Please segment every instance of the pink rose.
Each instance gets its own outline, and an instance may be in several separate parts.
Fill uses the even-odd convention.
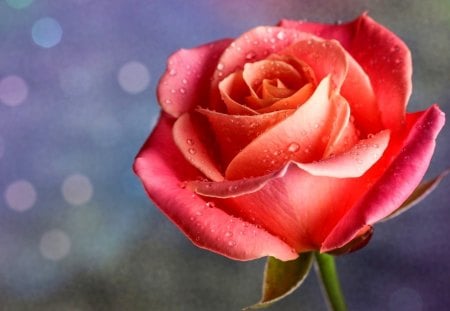
[[[248,260],[270,255],[282,260],[296,259],[299,253],[315,250],[331,252],[368,235],[373,224],[394,212],[417,187],[427,168],[434,150],[436,137],[445,122],[444,115],[435,104],[422,112],[406,113],[406,107],[411,91],[411,59],[409,50],[402,40],[365,14],[350,23],[335,25],[283,20],[277,27],[257,27],[234,39],[224,39],[192,49],[178,51],[169,58],[168,67],[158,86],[158,96],[162,111],[158,124],[136,158],[134,168],[151,199],[196,245],[234,259]]]

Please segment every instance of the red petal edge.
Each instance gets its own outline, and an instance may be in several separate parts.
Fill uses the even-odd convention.
[[[374,88],[381,117],[385,127],[392,129],[398,129],[401,125],[400,120],[404,120],[406,106],[411,92],[412,61],[409,49],[402,40],[388,29],[378,23],[364,13],[354,21],[340,25],[310,23],[286,20],[282,20],[278,25],[284,28],[293,29],[310,33],[326,39],[337,39],[361,66],[368,75]]]
[[[177,117],[184,113],[192,110],[198,105],[202,105],[205,100],[204,94],[208,94],[209,90],[210,78],[216,67],[218,58],[225,49],[231,43],[232,39],[225,39],[190,49],[182,49],[169,56],[167,68],[159,83],[157,91],[157,96],[162,109],[173,117]]]
[[[137,155],[133,168],[135,172],[141,180],[149,196],[167,217],[197,246],[220,254],[229,258],[237,260],[250,260],[268,256],[273,256],[282,260],[292,260],[298,257],[297,253],[288,245],[263,229],[228,214],[219,208],[219,202],[206,201],[182,185],[184,181],[195,179],[201,174],[186,161],[174,143],[171,135],[174,120],[163,112],[154,131]]]
[[[371,225],[382,219],[397,209],[408,197],[419,184],[427,169],[434,151],[435,145],[435,140],[438,134],[445,122],[445,115],[436,104],[425,111],[420,113],[419,117],[410,131],[407,139],[401,151],[384,174],[370,190],[339,222],[324,241],[321,248],[321,252],[326,252],[341,247],[355,237],[358,231],[365,225]]]

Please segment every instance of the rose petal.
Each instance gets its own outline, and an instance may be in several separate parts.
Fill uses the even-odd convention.
[[[355,236],[356,232],[366,224],[371,225],[390,214],[402,204],[417,186],[425,173],[431,159],[435,146],[435,140],[445,121],[444,115],[435,104],[426,111],[419,113],[407,115],[407,120],[409,124],[409,133],[402,147],[389,167],[365,195],[339,222],[331,232],[322,245],[321,251],[327,251],[341,246],[345,244]]]
[[[286,172],[289,166],[289,164],[280,170],[263,176],[243,179],[239,180],[225,180],[220,182],[194,181],[188,182],[187,186],[198,194],[209,197],[216,198],[231,198],[241,196],[245,194],[253,193],[260,190],[272,179],[282,177]]]
[[[227,168],[225,173],[226,179],[232,180],[254,176],[260,176],[273,171],[280,169],[290,160],[298,162],[308,162],[321,159],[328,141],[321,139],[325,136],[329,137],[334,125],[335,117],[338,113],[338,109],[345,109],[341,106],[335,105],[331,102],[329,97],[330,87],[330,77],[326,77],[320,83],[312,97],[304,104],[296,110],[296,112],[261,135],[259,136],[246,147],[231,161]]]
[[[326,41],[319,39],[308,39],[296,43],[279,52],[279,54],[292,56],[304,62],[311,67],[318,81],[320,81],[330,74],[331,76],[331,80],[333,85],[333,89],[337,89],[339,90],[343,83],[347,73],[347,59],[344,51],[340,44],[336,41]]]
[[[206,116],[213,130],[219,146],[222,162],[226,165],[246,146],[258,136],[265,132],[268,129],[283,120],[294,112],[294,110],[282,110],[271,113],[250,116],[242,115],[230,115],[204,109],[197,110],[202,114]]]
[[[307,82],[294,67],[284,62],[272,60],[264,60],[253,63],[249,63],[245,64],[243,72],[243,78],[250,91],[251,96],[257,99],[263,99],[262,93],[258,94],[258,87],[260,87],[265,79],[271,80],[275,79],[279,79],[287,88],[295,90],[298,89]],[[270,100],[260,100],[262,101],[249,102],[250,105],[256,103],[261,105],[251,108],[255,109],[261,108],[273,102]]]
[[[297,166],[302,169],[315,176],[326,176],[338,178],[344,178],[359,177],[362,175],[380,159],[389,142],[390,134],[390,130],[385,130],[378,133],[372,137],[367,139],[361,140],[348,151],[340,154],[320,161],[309,163],[296,163]]]
[[[301,33],[295,30],[289,29],[285,29],[278,27],[269,27],[261,26],[250,30],[242,35],[230,44],[229,48],[226,49],[220,58],[217,65],[216,70],[213,75],[213,79],[211,85],[211,93],[210,106],[213,110],[222,111],[222,104],[220,100],[220,95],[217,88],[221,80],[237,70],[242,69],[245,63],[254,62],[266,58],[269,54],[278,52],[286,47],[299,40],[305,40],[314,36],[306,33]]]
[[[226,107],[226,111],[230,114],[237,115],[255,115],[259,113],[247,106],[240,103],[232,98],[242,98],[248,95],[249,91],[242,76],[242,71],[238,71],[230,75],[220,82],[219,86],[219,90],[224,103]]]
[[[206,176],[212,180],[216,181],[220,181],[224,179],[216,163],[208,150],[208,143],[205,143],[205,135],[208,131],[199,119],[191,120],[195,117],[189,113],[185,113],[176,120],[173,127],[173,135],[174,141],[183,155],[191,164],[202,172]]]
[[[278,25],[290,29],[295,29],[325,38],[338,40],[368,75],[372,84],[384,127],[395,129],[400,128],[404,119],[406,106],[411,92],[411,85],[412,65],[410,51],[402,40],[389,30],[376,22],[365,14],[364,14],[352,22],[340,25],[333,25],[297,22],[284,20]]]
[[[204,200],[186,188],[180,187],[183,181],[195,179],[199,172],[188,163],[181,154],[171,138],[173,122],[168,115],[163,113],[154,131],[137,156],[134,165],[134,170],[141,180],[149,196],[168,218],[172,220],[187,236],[196,245],[233,259],[242,260],[249,260],[267,256],[273,256],[282,260],[291,260],[297,258],[298,254],[292,251],[290,246],[261,228],[227,214],[212,202]]]
[[[338,94],[334,94],[331,99],[335,102],[335,104],[343,107],[343,109],[338,110],[338,114],[335,115],[335,121],[333,127],[331,131],[329,140],[322,158],[327,158],[333,155],[339,154],[345,152],[355,145],[359,139],[358,134],[353,124],[353,119],[350,114],[351,112],[350,107],[347,101],[342,96]]]
[[[308,83],[292,95],[286,98],[281,99],[277,101],[271,105],[267,107],[263,108],[257,110],[258,113],[265,113],[279,110],[290,109],[296,109],[307,101],[312,95],[315,89],[314,85],[312,83]]]
[[[183,49],[176,52],[168,59],[168,64],[166,72],[162,77],[157,90],[159,103],[164,111],[174,117],[179,117],[182,113],[190,111],[198,105],[203,104],[206,100],[203,94],[208,94],[209,88],[210,78],[217,64],[218,58],[224,49],[230,44],[232,40],[228,39],[214,42],[191,49]]]

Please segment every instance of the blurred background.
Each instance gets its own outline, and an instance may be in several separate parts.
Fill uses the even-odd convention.
[[[159,110],[155,97],[155,89],[168,55],[180,48],[187,48],[225,37],[234,37],[254,26],[276,24],[281,18],[300,19],[331,23],[351,20],[367,9],[372,17],[398,34],[411,49],[414,63],[414,89],[408,111],[421,110],[436,102],[450,115],[450,4],[448,0],[377,1],[359,0],[282,1],[278,0],[229,1],[141,0],[116,1],[106,0],[0,0],[0,310],[49,310],[78,311],[101,310],[237,310],[259,300],[264,259],[250,262],[236,262],[196,248],[151,204],[131,170],[133,158],[153,127]],[[337,261],[350,310],[445,310],[450,304],[449,188],[450,181],[448,177],[432,195],[401,217],[376,226],[373,239],[365,249]],[[273,306],[269,310],[326,310],[315,275],[311,274],[299,291]],[[433,177],[449,165],[449,125],[439,136],[436,152],[426,177]]]

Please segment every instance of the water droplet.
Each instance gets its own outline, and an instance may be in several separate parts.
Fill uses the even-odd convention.
[[[319,126],[318,122],[317,124],[316,122],[314,125],[314,129],[315,127],[317,129]]]
[[[245,57],[247,60],[251,60],[255,58],[256,57],[256,53],[252,51],[251,51],[247,53]]]
[[[175,76],[177,73],[178,72],[174,69],[172,69],[169,71],[169,75],[171,76]]]
[[[206,205],[206,207],[210,208],[214,208],[215,207],[215,203],[213,202],[207,202]]]
[[[196,154],[196,149],[192,148],[190,148],[189,147],[188,152],[193,155]]]
[[[187,181],[183,181],[185,182],[181,182],[178,184],[180,188],[185,189],[187,185]]]
[[[228,231],[225,233],[225,237],[231,237],[233,235],[232,232]]]
[[[181,94],[185,94],[186,93],[186,89],[184,88],[180,88],[179,91]]]
[[[379,148],[379,145],[377,144],[372,144],[372,147],[375,148]]]
[[[369,139],[370,139],[374,137],[374,135],[370,133],[367,135],[368,140]]]
[[[191,139],[186,139],[186,142],[187,144],[192,146],[194,143],[195,142]]]
[[[285,33],[282,31],[280,31],[277,35],[277,39],[282,40],[286,39],[285,38]]]
[[[299,144],[296,143],[295,142],[291,143],[288,147],[288,151],[292,153],[297,152],[300,148]]]
[[[167,99],[163,102],[165,102],[165,104],[169,105],[173,102],[169,99]]]
[[[182,79],[182,83],[186,85],[188,83],[187,79]]]
[[[217,65],[217,70],[221,71],[222,70],[224,69],[224,64],[220,63]]]
[[[201,216],[202,214],[202,212],[200,211],[196,211],[195,214],[197,216]]]
[[[232,240],[231,240],[229,241],[228,242],[228,246],[233,247],[236,245],[236,242]]]
[[[280,151],[279,150],[275,150],[273,153],[274,156],[278,156],[280,153]]]
[[[172,94],[176,93],[176,90],[175,89],[171,89],[170,91]]]

